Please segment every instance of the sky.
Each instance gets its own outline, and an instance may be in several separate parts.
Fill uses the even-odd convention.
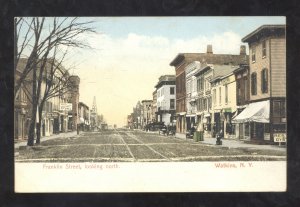
[[[72,74],[77,74],[80,78],[80,101],[92,107],[94,97],[96,97],[97,107],[98,114],[103,114],[106,121],[111,125],[115,124],[119,127],[126,125],[127,115],[133,112],[133,108],[137,102],[146,99],[152,99],[152,94],[159,77],[166,74],[175,74],[175,68],[169,65],[178,53],[190,52],[197,53],[201,53],[206,52],[207,44],[212,44],[214,54],[239,54],[240,49],[240,45],[248,45],[245,43],[241,43],[241,39],[262,25],[267,24],[285,24],[285,17],[268,17],[84,17],[80,18],[80,22],[89,21],[94,21],[89,25],[94,28],[97,33],[91,34],[83,34],[79,38],[89,44],[94,49],[73,49],[69,52],[66,64],[73,65]]]

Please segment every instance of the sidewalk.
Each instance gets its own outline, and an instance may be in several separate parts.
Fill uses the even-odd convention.
[[[248,148],[264,150],[271,150],[286,151],[286,146],[270,145],[262,145],[245,143],[245,142],[241,140],[229,139],[222,139],[222,147],[235,148]],[[200,141],[197,143],[200,143],[212,145],[216,145],[216,138],[206,137],[205,136],[204,141]],[[218,146],[220,146],[219,144]]]
[[[54,139],[59,138],[71,137],[77,135],[77,132],[75,131],[71,131],[73,132],[67,132],[58,134],[54,134],[50,136],[41,137],[41,142]],[[14,144],[14,148],[16,149],[20,147],[21,146],[26,146],[27,144],[27,140],[23,140],[25,141],[21,141]]]

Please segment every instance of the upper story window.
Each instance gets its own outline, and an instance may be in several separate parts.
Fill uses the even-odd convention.
[[[203,90],[204,88],[204,77],[202,75],[200,78],[201,82],[200,80],[200,90]]]
[[[240,104],[241,94],[241,79],[238,79],[236,83],[237,91],[237,103]]]
[[[248,83],[247,85],[248,81],[247,77],[244,77],[244,100],[247,100],[248,88]]]
[[[255,62],[256,60],[256,48],[254,45],[251,50],[251,54],[252,62]]]
[[[208,108],[211,109],[212,108],[211,97],[209,97],[208,100]]]
[[[172,95],[176,94],[175,93],[174,87],[170,87],[170,94]]]
[[[197,79],[197,91],[200,91],[200,79]]]
[[[257,93],[257,74],[256,73],[252,73],[251,76],[251,93],[252,95],[256,95]]]
[[[175,99],[170,99],[170,109],[175,109]]]
[[[213,102],[215,106],[216,104],[216,100],[217,102],[216,97],[216,89],[213,89]]]
[[[266,68],[262,70],[261,73],[261,89],[262,93],[267,93],[268,91],[268,71]]]
[[[262,58],[265,58],[266,56],[266,41],[265,39],[262,43]]]

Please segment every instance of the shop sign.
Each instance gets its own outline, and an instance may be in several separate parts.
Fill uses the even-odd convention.
[[[60,110],[64,111],[68,111],[72,110],[72,103],[61,103],[60,106]]]
[[[50,118],[58,118],[58,114],[57,113],[53,113],[49,112],[48,114],[47,112],[47,117]]]
[[[274,132],[274,142],[286,142],[286,134],[284,133],[277,133],[275,134]]]

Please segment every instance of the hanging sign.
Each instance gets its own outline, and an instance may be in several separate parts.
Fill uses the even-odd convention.
[[[60,110],[64,111],[68,111],[72,110],[72,103],[61,103],[60,106]]]

